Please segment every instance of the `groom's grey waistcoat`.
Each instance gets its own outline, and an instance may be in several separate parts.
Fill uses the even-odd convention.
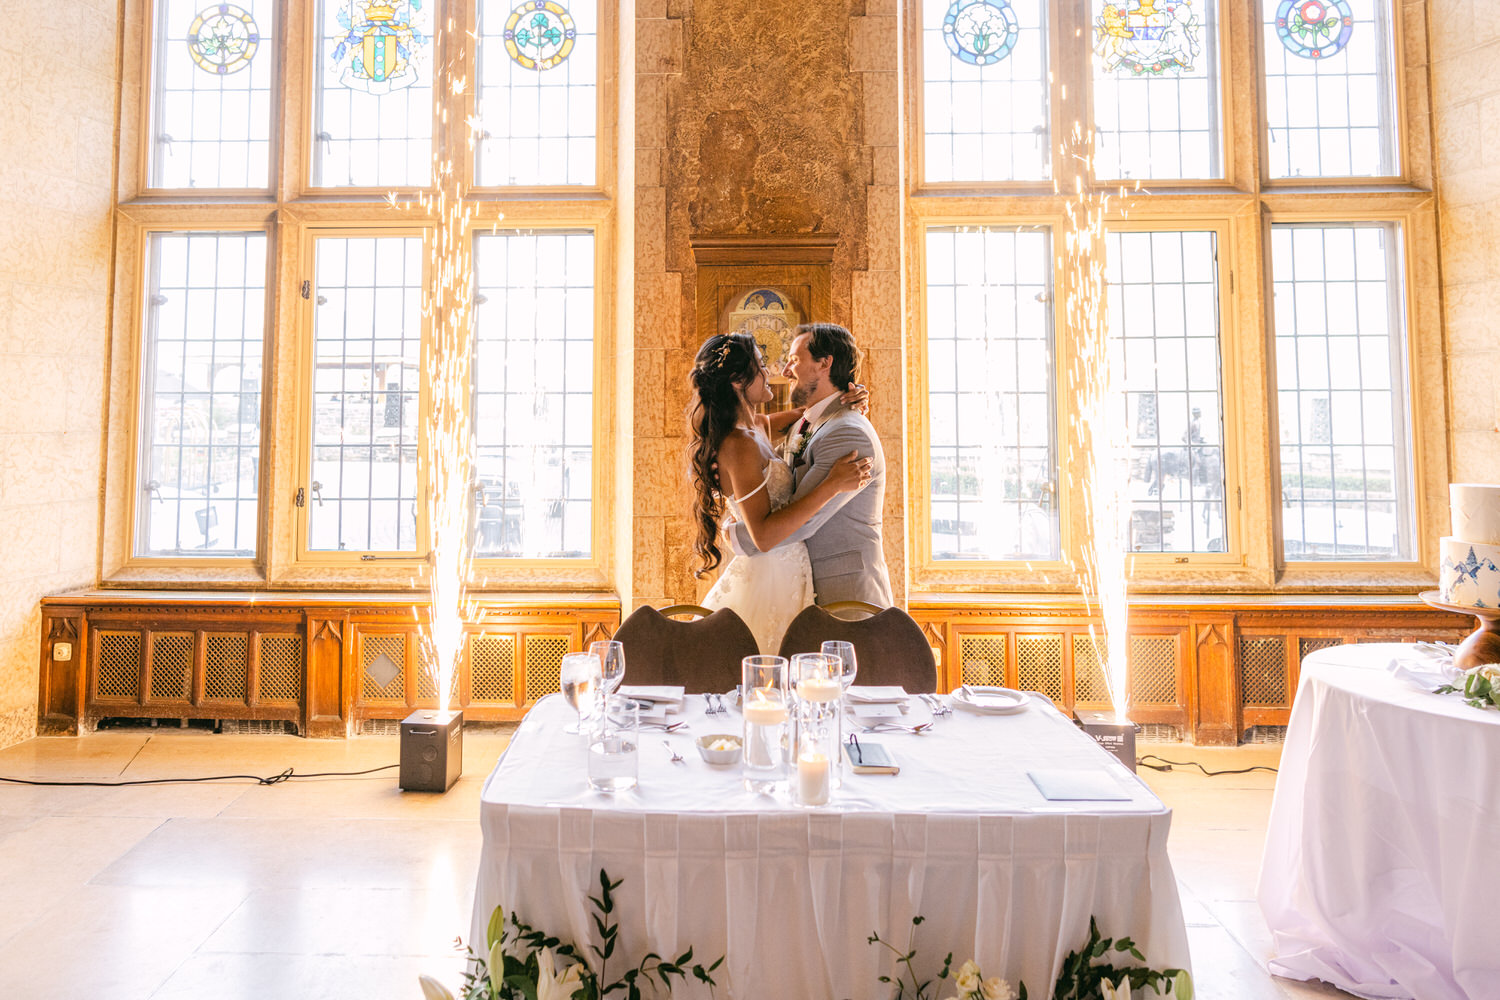
[[[888,572],[883,553],[882,522],[884,500],[885,462],[880,440],[869,420],[858,412],[843,408],[835,399],[813,431],[796,469],[796,498],[817,487],[837,460],[852,451],[872,459],[871,482],[857,492],[840,492],[786,541],[807,543],[818,604],[858,599],[884,608],[893,604]],[[743,524],[736,526],[739,542],[745,551],[757,551]]]

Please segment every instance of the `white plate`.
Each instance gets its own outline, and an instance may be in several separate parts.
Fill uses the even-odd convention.
[[[987,692],[984,704],[977,704],[971,700],[964,688],[960,687],[951,693],[952,700],[954,705],[964,710],[979,714],[994,715],[1015,714],[1026,710],[1029,698],[1025,693],[1007,688],[994,688],[993,693]]]

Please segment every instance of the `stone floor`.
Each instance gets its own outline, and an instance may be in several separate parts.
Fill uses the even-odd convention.
[[[401,793],[392,770],[355,778],[321,778],[266,786],[230,782],[109,788],[0,786],[0,997],[135,998],[341,998],[417,1000],[417,973],[427,971],[456,986],[462,963],[452,944],[467,928],[480,841],[477,817],[480,787],[509,737],[504,731],[470,729],[465,738],[464,778],[446,795]],[[1181,768],[1142,774],[1174,812],[1170,851],[1181,886],[1198,990],[1202,999],[1347,996],[1329,987],[1274,979],[1264,971],[1270,939],[1252,896],[1275,776],[1266,772],[1209,778]],[[394,736],[313,742],[288,736],[222,735],[162,728],[103,731],[84,738],[41,738],[0,751],[0,776],[56,780],[116,780],[280,772],[354,771],[394,762],[398,746]],[[1170,744],[1143,744],[1141,750],[1174,760],[1197,760],[1214,769],[1278,763],[1277,745],[1215,750]]]

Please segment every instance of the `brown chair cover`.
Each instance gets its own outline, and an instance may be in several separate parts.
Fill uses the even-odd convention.
[[[759,652],[751,629],[730,609],[721,609],[695,621],[678,621],[667,618],[654,608],[643,606],[631,614],[621,625],[614,636],[624,647],[626,666],[624,683],[628,685],[682,685],[688,693],[729,691],[741,682],[741,659]]]
[[[937,670],[931,646],[918,624],[903,610],[892,607],[864,620],[846,620],[837,617],[821,607],[814,605],[806,608],[793,619],[782,641],[779,654],[789,658],[797,652],[818,652],[824,640],[841,640],[853,643],[858,663],[856,683],[862,685],[901,685],[908,693],[932,693],[937,689]]]

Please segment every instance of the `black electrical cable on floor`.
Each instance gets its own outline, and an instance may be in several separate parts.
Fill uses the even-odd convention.
[[[310,778],[356,776],[370,774],[399,767],[399,764],[389,764],[365,770],[348,772],[319,772],[300,774],[290,767],[277,774],[265,777],[253,775],[223,775],[192,778],[172,778],[117,781],[59,781],[24,779],[0,776],[0,782],[39,786],[123,787],[127,786],[243,780],[253,781],[260,785],[275,785],[289,780]]]
[[[1277,768],[1265,765],[1260,765],[1239,769],[1229,769],[1210,771],[1200,763],[1193,761],[1173,761],[1162,758],[1154,754],[1147,754],[1137,759],[1137,765],[1160,771],[1170,771],[1174,767],[1196,767],[1206,776],[1214,776],[1243,774],[1255,771],[1265,771],[1273,773],[1279,773]],[[1154,761],[1159,763],[1150,763]]]

